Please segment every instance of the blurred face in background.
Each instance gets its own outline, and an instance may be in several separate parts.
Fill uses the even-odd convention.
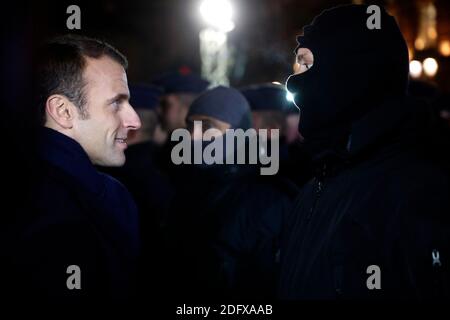
[[[212,117],[199,115],[192,115],[187,120],[187,128],[189,131],[193,140],[210,140],[214,137],[220,136],[225,134],[226,130],[231,128],[230,124],[217,119]],[[205,132],[210,129],[215,129],[208,132]]]
[[[279,130],[279,135],[283,137],[286,130],[286,117],[284,113],[280,111],[274,110],[268,110],[266,111],[252,111],[252,125],[255,130],[266,129],[268,134],[268,138],[271,139],[272,135],[272,130],[277,129]]]
[[[303,141],[303,137],[300,134],[298,130],[298,126],[300,118],[300,114],[288,114],[286,118],[286,128],[285,132],[286,142],[287,144],[291,144],[297,140]]]
[[[130,145],[148,142],[150,141],[158,145],[164,144],[167,139],[167,132],[161,129],[160,116],[158,112],[158,107],[152,110],[146,109],[148,108],[137,107],[136,111],[141,121],[141,126],[139,130],[129,132],[128,143]]]
[[[445,121],[450,128],[450,110],[441,110],[439,114],[441,118],[441,119]]]
[[[181,128],[186,128],[186,122],[185,120],[190,106],[196,97],[196,95],[185,93],[187,94],[168,94],[162,99],[161,112],[163,123],[164,129],[170,132],[176,129]]]

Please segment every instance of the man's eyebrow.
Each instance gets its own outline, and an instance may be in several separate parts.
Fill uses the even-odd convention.
[[[214,121],[210,119],[203,119],[202,122],[207,125],[215,125]]]
[[[107,100],[108,105],[109,104],[112,103],[116,101],[129,100],[129,94],[125,93],[120,93]]]

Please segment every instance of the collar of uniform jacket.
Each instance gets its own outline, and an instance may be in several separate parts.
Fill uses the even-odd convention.
[[[85,151],[82,148],[80,144],[71,138],[52,129],[45,127],[41,128],[38,140],[38,153],[41,158],[65,172],[78,182],[83,188],[93,194],[100,195],[104,192],[105,188],[104,180],[94,167]]]
[[[427,106],[423,101],[408,97],[401,97],[387,101],[377,108],[376,108],[357,121],[353,123],[350,137],[348,142],[347,149],[351,157],[357,155],[381,141],[385,139],[394,139],[397,135],[405,133],[406,128],[415,134],[420,136],[419,125],[425,127],[428,123],[427,115],[429,115]]]

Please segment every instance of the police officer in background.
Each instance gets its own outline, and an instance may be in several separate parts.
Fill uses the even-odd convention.
[[[161,100],[160,116],[162,128],[166,133],[167,139],[163,144],[160,161],[163,170],[171,177],[174,169],[170,166],[171,162],[170,154],[174,145],[171,141],[171,135],[173,131],[179,128],[186,128],[186,116],[190,106],[197,97],[208,88],[209,82],[192,72],[188,67],[185,66],[174,72],[168,72],[158,76],[153,79],[152,84],[162,89],[163,93]]]
[[[210,83],[194,73],[188,67],[183,67],[178,70],[179,71],[167,73],[155,78],[152,82],[153,85],[160,87],[164,91],[161,103],[161,109],[162,121],[164,129],[170,134],[173,130],[186,127],[186,116],[190,106],[195,99],[200,94],[207,89]]]
[[[301,147],[302,140],[297,127],[295,129],[296,134],[292,134],[292,124],[298,125],[299,109],[287,98],[285,86],[274,84],[261,84],[259,85],[253,85],[242,89],[241,91],[249,103],[251,109],[253,121],[253,126],[256,130],[263,129],[268,130],[268,143],[270,143],[271,136],[270,134],[271,130],[275,129],[279,130],[280,135],[279,139],[280,157],[280,169],[278,174],[290,180],[299,187],[305,184],[312,176],[311,160]]]
[[[295,186],[274,176],[260,176],[259,166],[238,164],[181,164],[176,173],[178,190],[171,227],[175,239],[173,255],[178,259],[172,263],[176,268],[172,273],[177,276],[174,286],[182,297],[193,297],[209,299],[228,297],[239,298],[268,298],[274,296],[278,268],[277,255],[283,215],[290,209],[291,201],[298,191]],[[215,128],[218,136],[223,136],[227,129],[241,129],[246,130],[251,128],[251,112],[245,97],[235,89],[220,86],[207,91],[194,101],[187,116],[188,127],[193,135],[192,145],[200,144],[203,151],[211,142],[203,138],[207,129]],[[235,151],[243,145],[234,144]],[[224,157],[230,151],[225,148]],[[225,136],[222,143],[226,146]],[[198,123],[202,124],[201,128],[197,127]]]

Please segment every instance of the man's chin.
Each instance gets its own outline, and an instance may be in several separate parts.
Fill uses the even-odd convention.
[[[114,157],[110,157],[106,159],[102,159],[101,161],[98,161],[94,164],[97,165],[105,167],[120,167],[124,165],[126,159],[124,154],[123,153],[120,155],[115,155]]]
[[[126,161],[125,156],[123,155],[124,156],[119,159],[115,159],[115,160],[111,162],[110,166],[113,167],[120,167],[124,165]]]

